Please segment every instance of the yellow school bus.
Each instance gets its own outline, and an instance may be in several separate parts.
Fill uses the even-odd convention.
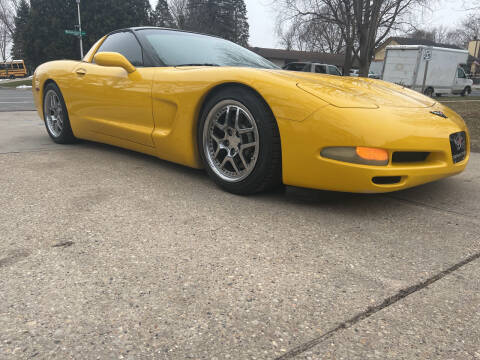
[[[4,63],[0,61],[0,78],[8,78],[13,79],[18,78],[22,78],[27,76],[27,70],[26,68],[23,60],[12,60],[14,61]]]

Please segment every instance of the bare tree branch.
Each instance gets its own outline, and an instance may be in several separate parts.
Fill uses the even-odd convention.
[[[278,26],[279,34],[288,35],[289,46],[309,48],[332,51],[339,48],[331,45],[334,43],[341,44],[341,49],[345,54],[345,70],[348,71],[354,58],[358,60],[360,67],[360,75],[368,76],[368,70],[375,48],[394,30],[398,29],[403,22],[402,18],[416,7],[425,5],[430,0],[275,0],[282,26]],[[323,28],[327,31],[318,31]],[[323,43],[327,46],[318,46]],[[337,38],[339,33],[341,40]]]

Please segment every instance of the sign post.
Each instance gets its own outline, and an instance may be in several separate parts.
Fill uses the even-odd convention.
[[[85,36],[86,34],[85,30],[84,32],[83,30],[80,34],[80,31],[76,30],[65,30],[65,34],[70,35],[77,36],[81,36],[79,35]]]
[[[425,68],[422,86],[422,94],[425,94],[425,89],[427,76],[429,64],[432,58],[432,50],[430,49],[426,49],[423,57],[425,61]]]
[[[81,24],[80,5],[80,0],[76,0],[77,4],[78,19],[79,33],[80,51],[81,56],[81,60],[83,60],[84,55],[83,51],[83,47],[82,30]]]

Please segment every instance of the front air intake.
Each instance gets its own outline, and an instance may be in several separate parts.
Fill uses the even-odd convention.
[[[381,176],[377,177],[373,177],[372,179],[372,182],[379,185],[387,185],[396,184],[400,182],[401,180],[401,176]]]
[[[392,163],[402,163],[419,162],[423,162],[426,160],[430,153],[428,152],[394,152],[392,158]]]

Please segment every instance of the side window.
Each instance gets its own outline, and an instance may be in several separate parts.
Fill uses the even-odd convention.
[[[107,52],[116,52],[122,54],[126,58],[135,66],[143,66],[143,55],[141,47],[134,35],[130,32],[119,32],[111,35],[104,41],[96,53]]]
[[[340,76],[341,75],[339,71],[335,66],[330,65],[328,66],[329,70],[329,74],[334,75]]]
[[[316,65],[315,68],[315,72],[317,73],[321,73],[326,74],[326,67],[323,65]]]
[[[457,71],[457,77],[460,78],[466,78],[466,76],[462,68],[458,68]]]

